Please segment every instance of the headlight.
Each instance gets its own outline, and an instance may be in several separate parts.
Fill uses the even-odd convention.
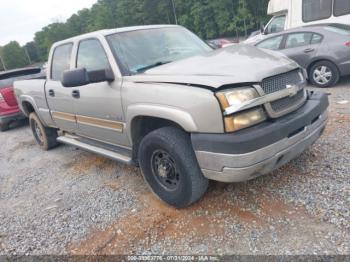
[[[232,90],[224,92],[220,92],[216,94],[220,102],[223,109],[226,110],[226,108],[231,107],[231,106],[238,107],[245,103],[246,102],[254,99],[259,97],[259,95],[255,89],[253,88],[241,88],[243,89]]]
[[[262,107],[256,107],[256,108],[237,113],[224,117],[225,127],[226,132],[232,132],[246,128],[264,121],[266,120],[266,115]],[[246,87],[248,88],[244,88],[220,92],[216,94],[220,102],[221,106],[224,111],[228,108],[236,108],[238,109],[246,103],[259,97],[259,95],[255,89],[250,87]]]

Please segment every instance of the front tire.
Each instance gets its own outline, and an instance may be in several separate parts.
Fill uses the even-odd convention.
[[[34,112],[29,115],[29,123],[35,139],[37,143],[42,149],[46,151],[55,147],[59,144],[56,139],[58,138],[57,130],[53,128],[45,127],[41,122],[38,116]]]
[[[154,193],[163,201],[177,208],[183,208],[192,204],[200,199],[204,194],[208,187],[208,179],[204,177],[201,171],[191,144],[189,135],[180,129],[172,127],[165,127],[154,131],[145,136],[140,145],[138,154],[140,166],[144,177],[146,181]]]
[[[309,77],[309,78],[312,84],[318,87],[324,88],[331,87],[335,85],[336,85],[339,80],[340,76],[339,71],[336,65],[331,62],[327,61],[320,61],[316,63],[310,68]]]

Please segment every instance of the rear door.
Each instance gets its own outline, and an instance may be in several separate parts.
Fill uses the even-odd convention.
[[[88,74],[94,71],[107,69],[113,71],[115,79],[112,83],[106,81],[73,88],[80,95],[74,101],[76,110],[76,114],[78,126],[78,134],[84,136],[110,144],[127,145],[127,137],[124,132],[124,118],[121,101],[121,93],[122,79],[117,71],[117,66],[113,57],[109,60],[106,52],[110,52],[109,46],[104,38],[91,38],[82,40],[78,44],[78,49],[76,57],[76,68],[86,68]],[[109,57],[112,57],[111,53]]]
[[[285,35],[285,42],[284,46],[281,51],[283,53],[298,63],[302,67],[306,68],[309,63],[316,54],[320,44],[323,38],[320,34],[318,34],[311,32],[298,32],[296,33],[292,33]]]
[[[72,96],[72,92],[71,88],[66,88],[62,86],[61,81],[62,75],[64,71],[70,69],[70,66],[72,57],[73,43],[67,43],[55,47],[53,51],[51,62],[51,72],[49,72],[48,79],[45,87],[45,91],[47,100],[51,115],[54,121],[59,128],[65,131],[73,132],[73,133],[77,131],[77,125],[75,115],[74,104],[74,100]]]

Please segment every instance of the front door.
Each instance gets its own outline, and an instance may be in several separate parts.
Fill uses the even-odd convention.
[[[74,103],[76,111],[76,116],[78,127],[78,134],[90,138],[111,144],[122,145],[128,145],[128,140],[124,130],[124,116],[121,101],[121,93],[122,79],[117,77],[114,71],[115,79],[113,82],[106,82],[95,83],[73,88],[73,92],[75,91],[79,94],[76,98]],[[86,68],[87,72],[107,69],[112,70],[111,62],[108,58],[100,40],[95,38],[80,41],[76,59],[76,68]]]
[[[45,86],[45,91],[50,112],[54,122],[55,122],[56,126],[62,130],[74,133],[77,131],[77,125],[75,117],[74,102],[72,95],[72,89],[63,87],[61,83],[61,78],[64,71],[69,69],[71,60],[72,53],[73,43],[69,43],[58,46],[54,49],[51,64],[51,71]]]

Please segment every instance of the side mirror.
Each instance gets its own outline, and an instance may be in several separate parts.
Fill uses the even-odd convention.
[[[263,22],[261,22],[260,25],[260,30],[261,34],[265,34],[265,26]]]
[[[89,83],[89,79],[88,74],[85,68],[80,68],[78,69],[68,70],[63,73],[62,80],[61,82],[64,87],[76,87],[86,85]]]
[[[265,28],[263,24],[261,24],[260,27],[260,31],[263,35],[265,31]]]
[[[83,86],[92,83],[97,83],[106,81],[111,82],[115,80],[114,74],[113,73],[111,69],[106,69],[98,70],[87,72],[86,68],[77,68],[79,69],[74,69],[65,71],[63,74],[62,81],[61,81],[63,86],[66,87],[74,87]]]
[[[88,72],[88,74],[89,82],[91,83],[106,82],[104,81],[111,82],[115,80],[115,78],[112,70],[108,68],[108,69],[97,70]]]

